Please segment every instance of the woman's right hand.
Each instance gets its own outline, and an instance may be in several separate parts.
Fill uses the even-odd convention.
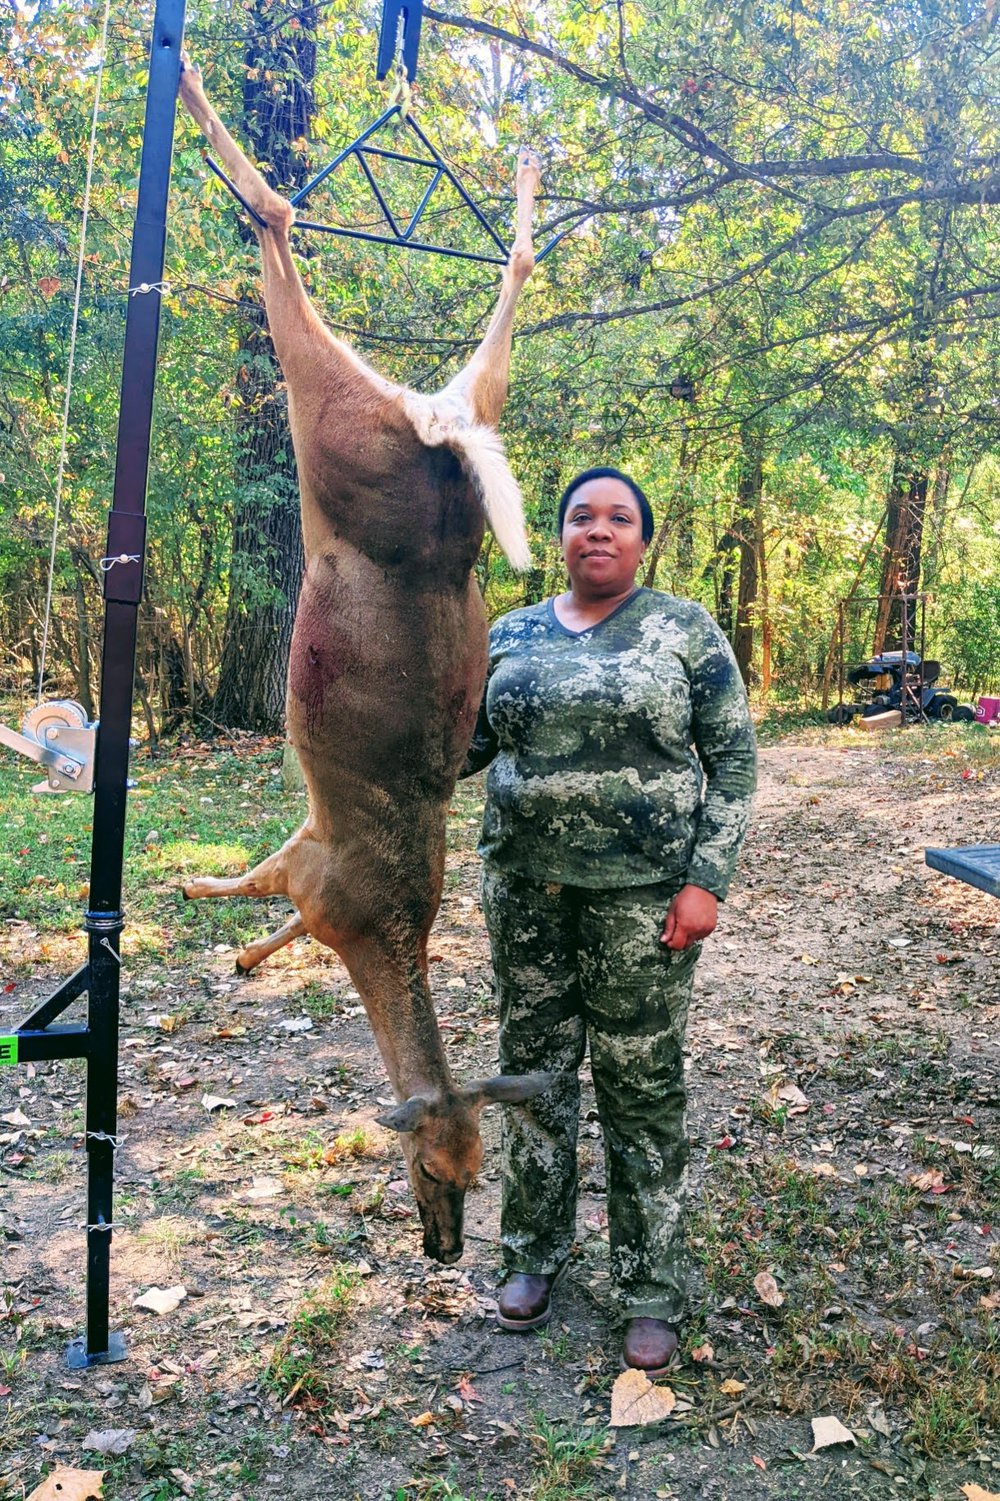
[[[714,894],[695,885],[686,884],[671,901],[664,922],[664,928],[661,941],[666,947],[679,951],[686,950],[712,933],[717,925],[718,913],[718,900]]]

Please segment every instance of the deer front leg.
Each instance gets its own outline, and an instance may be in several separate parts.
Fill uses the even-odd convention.
[[[248,974],[266,958],[281,948],[307,933],[305,924],[297,912],[286,923],[273,934],[266,938],[250,944],[238,954],[236,961],[236,970],[241,974]]]
[[[268,857],[242,876],[231,878],[200,877],[187,882],[182,889],[185,899],[234,896],[263,897],[288,894],[287,851],[302,839],[301,830],[279,850]]]
[[[536,153],[526,148],[520,151],[516,181],[516,233],[509,259],[503,271],[501,295],[483,339],[467,365],[445,388],[445,393],[463,397],[470,406],[477,421],[491,427],[497,427],[508,390],[514,312],[521,289],[535,267],[532,236],[533,203],[540,183],[540,163]]]

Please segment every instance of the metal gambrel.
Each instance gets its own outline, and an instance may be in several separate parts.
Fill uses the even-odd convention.
[[[450,257],[504,266],[510,258],[510,248],[408,111],[409,85],[415,77],[422,11],[422,0],[384,0],[379,43],[377,78],[383,80],[399,57],[400,96],[370,125],[289,199],[295,209],[352,158],[357,162],[372,193],[373,200],[390,229],[387,234],[297,218],[296,228]],[[493,253],[482,253],[433,243],[417,236],[417,229],[434,195],[443,182],[455,190],[464,209],[492,244]],[[393,212],[366,158],[380,158],[430,171],[432,175],[416,209],[404,225],[402,216]],[[371,139],[396,119],[416,138],[421,154],[412,154],[373,144]],[[267,225],[217,163],[206,154],[206,162],[260,228]],[[576,221],[550,239],[535,257],[536,265],[577,225]]]

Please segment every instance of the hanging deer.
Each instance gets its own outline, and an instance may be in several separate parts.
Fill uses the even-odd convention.
[[[455,1082],[445,1056],[428,984],[427,943],[442,891],[446,811],[472,732],[486,669],[485,610],[472,573],[487,518],[501,547],[517,569],[530,562],[519,493],[495,430],[507,392],[514,308],[534,265],[530,220],[540,172],[534,155],[521,152],[516,179],[516,235],[490,325],[467,366],[438,395],[423,396],[379,376],[325,326],[308,298],[289,246],[294,210],[264,180],[230,136],[206,98],[198,70],[185,60],[180,96],[242,195],[259,216],[264,298],[270,331],[287,386],[290,425],[298,468],[306,566],[291,644],[286,724],[305,776],[310,807],[306,821],[281,849],[240,878],[191,880],[184,896],[288,896],[297,912],[277,933],[243,950],[237,965],[247,972],[282,945],[307,932],[339,954],[361,996],[399,1105],[380,1121],[400,1134],[421,1218],[425,1254],[449,1264],[461,1257],[464,1195],[482,1160],[478,1113],[488,1102],[521,1102],[548,1087],[549,1076],[497,1077],[462,1087]]]

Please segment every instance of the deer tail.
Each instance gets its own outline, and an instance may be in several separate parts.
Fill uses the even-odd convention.
[[[495,431],[480,423],[450,433],[447,442],[456,454],[477,491],[487,519],[497,542],[514,569],[522,572],[530,568],[532,560],[525,527],[521,491],[507,460],[501,439]]]
[[[421,439],[428,447],[445,446],[453,451],[477,492],[489,525],[499,545],[514,569],[522,572],[530,568],[532,560],[525,527],[521,491],[507,460],[501,439],[493,429],[481,424],[453,419],[450,413],[439,412],[423,399],[411,397],[406,409]]]

